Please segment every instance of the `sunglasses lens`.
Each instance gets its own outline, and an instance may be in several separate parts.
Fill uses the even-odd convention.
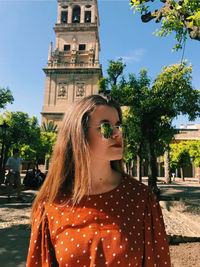
[[[101,126],[101,133],[103,136],[103,137],[107,139],[111,137],[113,133],[113,128],[111,124],[107,123],[102,123]]]

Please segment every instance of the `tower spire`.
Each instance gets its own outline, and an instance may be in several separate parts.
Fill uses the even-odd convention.
[[[50,63],[52,58],[53,46],[53,42],[50,42],[49,52],[48,57],[48,63]]]

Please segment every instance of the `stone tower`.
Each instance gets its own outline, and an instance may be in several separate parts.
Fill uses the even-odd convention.
[[[57,125],[61,120],[63,115],[69,105],[73,102],[85,96],[98,93],[98,89],[97,84],[99,79],[102,75],[101,65],[99,63],[99,56],[100,46],[98,30],[99,26],[99,20],[97,0],[58,0],[58,10],[57,23],[54,28],[54,30],[56,37],[56,42],[54,50],[52,42],[50,45],[47,65],[44,69],[46,76],[44,100],[44,103],[42,111],[42,122],[49,121],[54,121]]]

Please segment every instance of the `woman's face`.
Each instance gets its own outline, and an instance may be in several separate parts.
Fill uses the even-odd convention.
[[[108,106],[104,105],[98,105],[91,114],[89,122],[88,129],[87,137],[90,148],[91,158],[95,160],[107,161],[118,160],[122,159],[123,153],[123,143],[122,134],[116,126],[120,124],[119,116],[117,110],[113,107]],[[102,123],[110,123],[113,129],[113,133],[111,134],[110,138],[105,138],[101,132],[101,127]]]

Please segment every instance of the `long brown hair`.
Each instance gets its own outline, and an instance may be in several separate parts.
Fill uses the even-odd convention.
[[[114,107],[117,111],[119,116],[119,120],[122,121],[122,114],[119,105],[111,99],[107,97],[99,95],[92,95],[82,99],[79,101],[74,103],[68,108],[61,125],[51,160],[50,168],[47,176],[33,204],[32,211],[32,216],[42,201],[44,201],[49,204],[54,202],[59,197],[60,193],[70,193],[70,198],[74,204],[78,203],[82,198],[83,196],[88,194],[90,190],[91,180],[89,169],[90,164],[89,147],[87,140],[87,132],[88,124],[91,112],[95,109],[96,106],[103,105]],[[111,161],[111,167],[125,176],[122,160]]]

